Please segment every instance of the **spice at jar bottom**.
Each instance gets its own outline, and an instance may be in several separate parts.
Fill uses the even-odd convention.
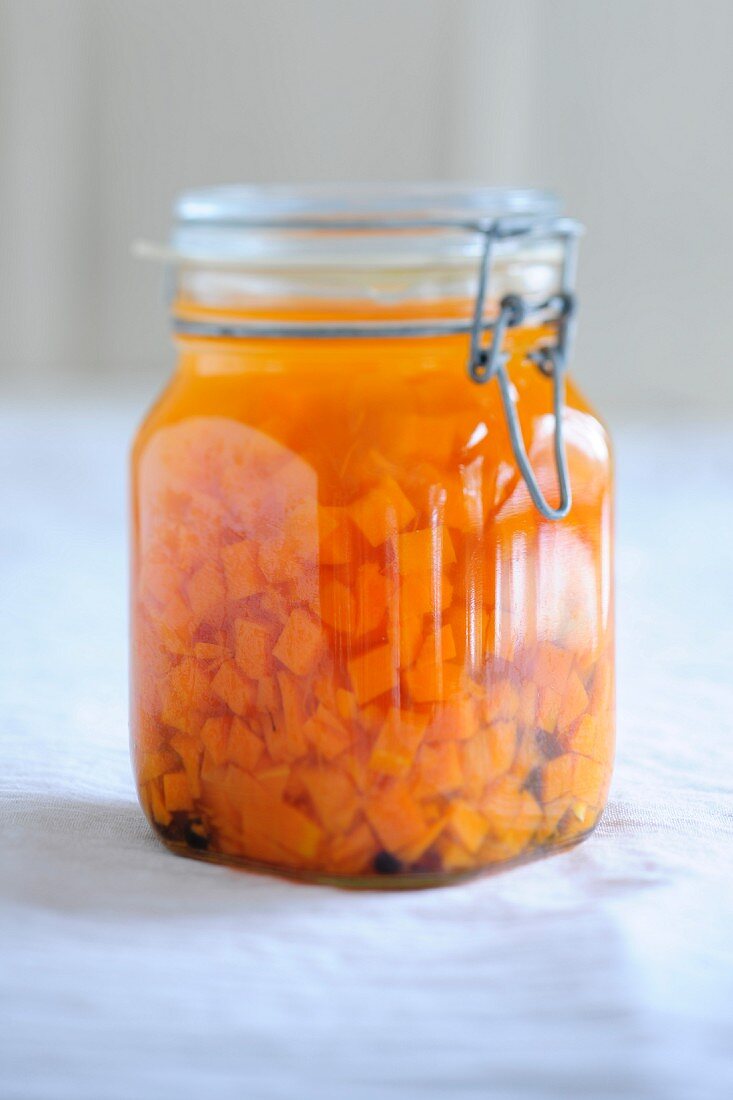
[[[565,372],[572,315],[572,256],[578,231],[542,193],[423,189],[221,189],[182,197],[171,249],[161,251],[174,273],[173,322],[178,359],[174,377],[139,429],[132,464],[132,750],[141,803],[157,834],[176,852],[309,880],[392,888],[448,882],[566,847],[592,832],[605,803],[613,761],[612,477],[606,430]]]

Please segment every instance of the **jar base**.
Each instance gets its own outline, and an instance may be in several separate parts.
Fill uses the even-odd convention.
[[[517,867],[570,850],[591,836],[601,817],[590,828],[581,833],[524,851],[517,856],[485,864],[479,867],[456,871],[426,872],[410,872],[406,874],[337,874],[305,869],[297,869],[208,850],[196,849],[156,831],[156,835],[166,848],[177,856],[220,865],[233,869],[310,885],[320,885],[355,891],[375,891],[416,890],[457,885]]]

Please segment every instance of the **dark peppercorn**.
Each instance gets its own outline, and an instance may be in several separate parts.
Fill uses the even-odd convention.
[[[374,868],[377,873],[382,874],[398,874],[402,869],[402,865],[399,859],[387,851],[383,850],[376,855],[374,862]]]
[[[208,837],[204,834],[202,825],[200,821],[189,821],[185,824],[184,831],[184,839],[187,845],[192,848],[198,850],[207,850],[209,843]]]

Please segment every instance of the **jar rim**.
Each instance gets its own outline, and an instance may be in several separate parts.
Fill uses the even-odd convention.
[[[174,222],[168,246],[140,243],[136,248],[137,255],[179,264],[266,269],[278,268],[419,270],[472,263],[481,255],[486,228],[495,224],[524,227],[521,236],[509,232],[496,242],[496,254],[517,257],[542,253],[557,258],[556,230],[560,221],[567,233],[581,232],[576,222],[560,217],[560,202],[552,192],[533,188],[483,187],[457,183],[363,184],[241,185],[204,188],[182,193],[174,203]]]
[[[417,183],[374,183],[231,185],[209,187],[187,191],[178,196],[174,206],[174,218],[177,225],[237,225],[252,226],[265,223],[274,226],[302,218],[350,222],[355,219],[366,224],[386,218],[466,220],[473,219],[493,219],[510,215],[524,215],[530,217],[547,217],[559,214],[559,199],[550,191],[533,188],[495,187],[454,183],[421,182]]]

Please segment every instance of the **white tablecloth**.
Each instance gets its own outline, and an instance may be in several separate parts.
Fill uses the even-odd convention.
[[[406,894],[359,894],[296,885],[175,858],[155,841],[136,804],[127,753],[126,652],[125,448],[135,417],[126,410],[58,405],[44,410],[10,404],[0,419],[0,597],[3,606],[0,665],[0,1096],[9,1100],[188,1100],[330,1100],[517,1097],[730,1098],[733,1087],[733,433],[722,428],[627,428],[616,433],[619,468],[619,758],[609,809],[595,836],[570,853],[460,887]]]

